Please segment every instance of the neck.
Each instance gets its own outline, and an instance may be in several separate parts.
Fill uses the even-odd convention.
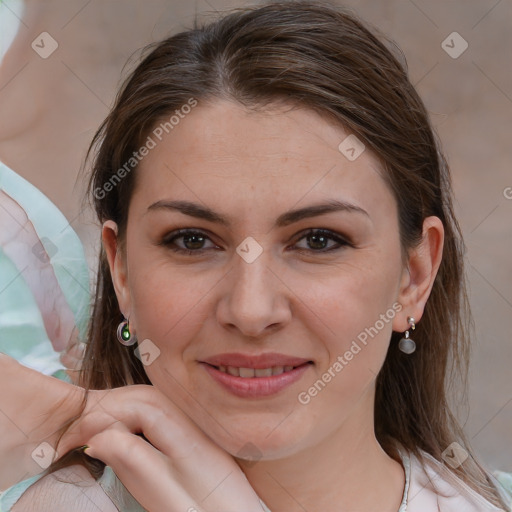
[[[321,510],[325,512],[373,512],[377,510],[384,512],[397,512],[401,503],[405,481],[403,466],[387,455],[375,438],[373,420],[373,396],[362,398],[353,414],[336,430],[316,444],[308,447],[288,457],[274,460],[261,460],[253,465],[243,460],[238,461],[248,480],[258,495],[262,499],[272,512],[300,512]]]

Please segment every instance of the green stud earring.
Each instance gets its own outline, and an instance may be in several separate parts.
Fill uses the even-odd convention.
[[[132,335],[129,328],[129,324],[128,320],[123,320],[119,325],[117,329],[117,336],[118,340],[122,345],[126,346],[130,346],[136,343],[137,339],[135,335]]]

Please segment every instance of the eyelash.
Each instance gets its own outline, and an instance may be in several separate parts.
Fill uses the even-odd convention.
[[[319,250],[309,249],[297,249],[298,252],[303,253],[326,253],[336,251],[346,246],[353,247],[353,244],[346,239],[334,232],[326,229],[310,229],[301,234],[303,235],[294,243],[297,243],[303,239],[311,235],[322,236],[334,241],[338,244],[338,247],[332,247],[328,249]],[[191,229],[181,229],[177,231],[165,236],[160,244],[167,247],[174,252],[189,255],[199,255],[208,250],[206,249],[191,250],[173,246],[175,240],[183,237],[187,235],[199,235],[210,240],[210,238],[203,232]]]

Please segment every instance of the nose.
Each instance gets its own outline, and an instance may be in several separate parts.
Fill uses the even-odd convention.
[[[217,310],[217,319],[223,327],[245,337],[254,338],[260,338],[282,328],[291,321],[291,311],[290,307],[291,291],[280,278],[278,270],[271,262],[271,255],[265,251],[254,261],[249,263],[237,254],[234,255],[233,266],[224,280],[221,298]]]

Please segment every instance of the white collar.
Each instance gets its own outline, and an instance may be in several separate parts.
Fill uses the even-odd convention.
[[[417,457],[410,453],[397,443],[397,450],[400,456],[405,475],[405,485],[401,503],[397,512],[504,512],[477,493],[472,489],[443,464],[424,451],[421,452],[425,460],[424,466]],[[264,512],[271,512],[264,502],[260,499],[261,504]]]
[[[503,511],[472,489],[449,468],[426,452],[420,451],[424,459],[424,465],[416,456],[399,447],[398,448],[404,468],[406,480],[403,499],[398,512],[492,512]]]

